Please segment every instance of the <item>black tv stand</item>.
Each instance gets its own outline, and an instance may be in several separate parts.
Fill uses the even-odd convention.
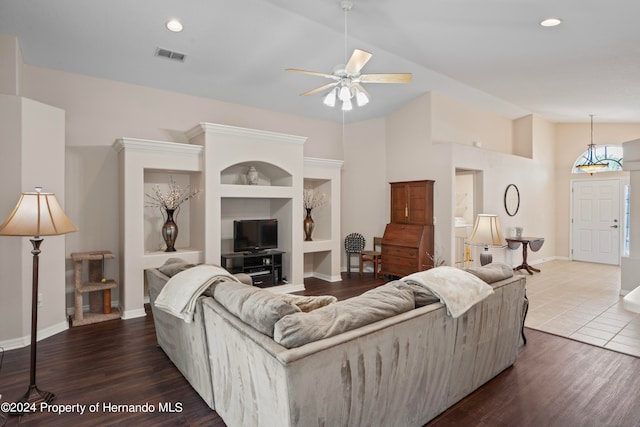
[[[231,274],[242,273],[250,275],[253,281],[253,285],[264,288],[281,284],[283,279],[282,273],[283,269],[282,264],[282,259],[283,251],[275,250],[266,250],[258,252],[238,252],[222,254],[221,259],[222,266],[228,270]]]
[[[240,252],[244,255],[258,255],[267,254],[268,252],[268,250],[258,250],[254,251]]]

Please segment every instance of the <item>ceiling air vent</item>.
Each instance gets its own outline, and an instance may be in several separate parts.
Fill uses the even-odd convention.
[[[167,49],[157,48],[155,54],[155,56],[162,57],[173,60],[181,62],[185,62],[184,61],[186,57],[186,54],[181,53],[168,50]]]

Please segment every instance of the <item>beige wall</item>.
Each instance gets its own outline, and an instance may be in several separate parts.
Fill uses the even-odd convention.
[[[22,150],[19,142],[21,138],[21,128],[18,124],[21,120],[21,101],[19,97],[0,94],[0,144],[2,151],[0,158],[0,222],[4,221],[13,210],[23,189],[21,179]],[[22,324],[22,320],[25,316],[22,302],[24,293],[30,289],[28,284],[20,286],[28,279],[23,277],[22,268],[17,268],[29,251],[23,248],[22,238],[0,236],[0,265],[2,269],[2,275],[0,279],[0,291],[2,296],[0,300],[0,341],[21,337],[28,333],[28,327]]]
[[[512,153],[512,121],[494,113],[486,111],[436,93],[431,93],[431,132],[433,142],[453,142],[465,145],[479,145],[484,149],[506,153]]]
[[[478,208],[480,212],[498,214],[505,234],[517,226],[523,226],[527,235],[546,237],[546,243],[540,251],[532,254],[529,260],[534,261],[555,256],[555,218],[553,211],[555,205],[554,176],[553,162],[548,160],[554,146],[554,125],[534,116],[528,119],[527,127],[532,135],[524,140],[531,140],[532,158],[513,155],[513,122],[503,117],[453,100],[447,100],[441,95],[427,94],[389,116],[387,120],[387,175],[390,181],[417,179],[435,179],[434,212],[436,219],[435,236],[436,253],[450,264],[454,254],[455,169],[475,170],[478,177]],[[515,217],[509,217],[504,210],[503,198],[506,187],[513,182],[519,187],[522,196],[521,209]],[[512,264],[520,263],[520,252],[494,249],[496,260],[503,260]],[[473,141],[481,142],[482,147],[473,146]]]
[[[65,72],[25,65],[25,96],[62,108],[67,112],[67,146],[110,146],[116,138],[124,137],[188,143],[184,132],[201,122],[217,123],[304,136],[308,137],[308,142],[305,146],[305,157],[340,159],[342,155],[341,140],[341,125],[265,110],[203,98],[100,79]],[[328,108],[319,103],[318,108]]]
[[[22,75],[23,63],[22,56],[18,41],[15,37],[0,34],[0,58],[3,58],[0,62],[0,94],[22,96]]]
[[[368,249],[372,247],[373,237],[383,235],[385,225],[389,222],[389,210],[388,206],[389,190],[385,171],[386,167],[385,124],[385,119],[375,119],[349,125],[345,130],[345,137],[343,145],[344,163],[342,170],[341,216],[342,240],[348,233],[357,232],[364,235]],[[342,264],[346,269],[346,253],[342,250]],[[353,257],[351,266],[357,266],[357,259]]]
[[[0,138],[2,149],[0,168],[4,179],[0,180],[0,222],[8,217],[18,200],[21,193],[33,191],[35,186],[42,186],[44,191],[55,193],[61,205],[65,208],[65,183],[64,111],[23,97],[6,95],[0,95]],[[1,236],[0,241],[0,337],[0,341],[5,348],[19,347],[29,343],[31,323],[33,247],[28,238]],[[38,329],[41,333],[39,339],[61,331],[67,328],[65,305],[65,236],[48,236],[43,238],[39,260],[39,292],[42,296],[42,303],[38,311]]]
[[[425,167],[425,162],[429,163],[431,143],[431,94],[425,94],[390,115],[386,119],[385,137],[386,149],[386,174],[388,182],[428,179],[433,179],[432,175]]]

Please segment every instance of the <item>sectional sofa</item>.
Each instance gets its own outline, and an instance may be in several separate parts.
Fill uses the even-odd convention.
[[[425,302],[412,287],[401,281],[391,282],[364,295],[335,303],[304,313],[289,299],[284,304],[279,296],[233,281],[219,283],[208,296],[199,296],[193,323],[187,323],[155,308],[154,313],[159,344],[198,392],[228,425],[239,426],[334,426],[419,426],[423,425],[514,363],[520,346],[525,303],[525,277],[517,275],[491,283],[489,295],[457,317],[452,317],[447,306],[435,298]],[[147,271],[151,303],[168,278],[154,269]],[[355,307],[370,308],[362,325],[350,312]],[[267,311],[266,324],[257,312],[263,309]],[[334,317],[325,322],[319,315]],[[421,299],[421,306],[415,309],[415,301]]]

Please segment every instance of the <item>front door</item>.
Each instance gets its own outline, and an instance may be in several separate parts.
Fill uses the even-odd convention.
[[[588,180],[574,181],[572,187],[572,260],[619,265],[620,260],[620,233],[621,229],[620,214],[620,181],[615,179],[603,180]]]

